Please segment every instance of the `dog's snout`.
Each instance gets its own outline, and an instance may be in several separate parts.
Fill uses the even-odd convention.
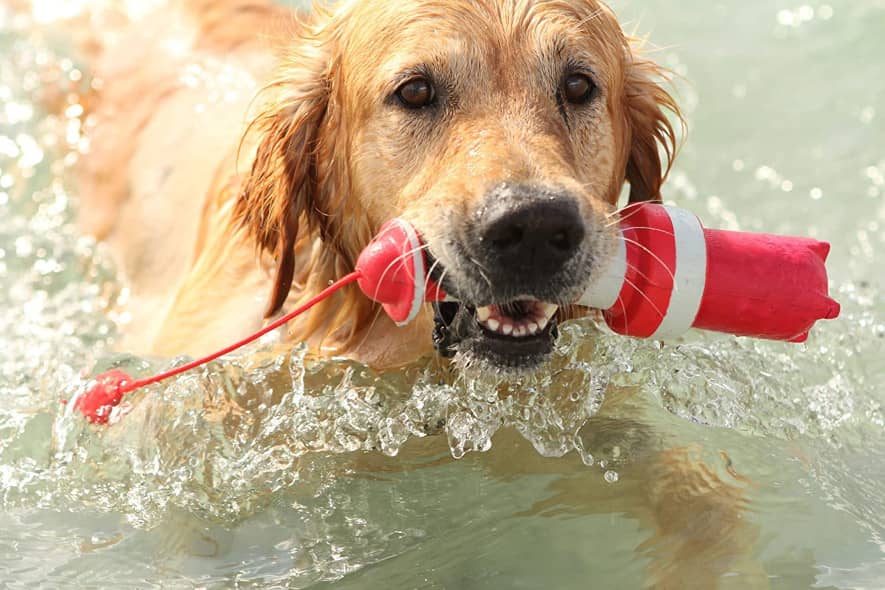
[[[540,190],[518,188],[492,191],[482,208],[475,227],[475,252],[486,262],[485,267],[496,269],[495,274],[519,273],[522,280],[533,279],[542,280],[561,269],[574,256],[581,246],[585,235],[585,228],[577,201],[569,195]]]

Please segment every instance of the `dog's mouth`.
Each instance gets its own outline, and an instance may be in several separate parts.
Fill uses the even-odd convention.
[[[518,340],[540,336],[546,332],[558,309],[556,304],[541,302],[530,298],[517,300],[498,305],[491,305],[475,308],[475,318],[482,329],[490,335]]]
[[[450,357],[459,355],[460,359],[470,364],[478,362],[491,367],[513,370],[525,370],[532,369],[543,363],[552,351],[557,334],[556,314],[559,309],[558,305],[527,297],[483,306],[474,306],[466,303],[453,301],[436,303],[434,343],[441,356]]]

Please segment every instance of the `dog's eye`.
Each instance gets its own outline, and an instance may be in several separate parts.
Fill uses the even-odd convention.
[[[562,84],[562,95],[569,104],[579,105],[587,103],[593,96],[596,86],[589,77],[583,74],[575,73],[565,77]]]
[[[433,86],[426,78],[414,78],[402,84],[396,91],[395,95],[404,107],[412,109],[417,109],[426,107],[432,104],[435,98],[435,91]]]

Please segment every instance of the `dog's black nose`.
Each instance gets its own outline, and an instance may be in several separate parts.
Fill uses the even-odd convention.
[[[569,195],[526,187],[505,185],[491,192],[479,213],[475,228],[476,252],[484,262],[483,266],[494,274],[520,273],[520,280],[539,280],[551,276],[563,267],[579,250],[585,235],[584,223],[576,200]]]

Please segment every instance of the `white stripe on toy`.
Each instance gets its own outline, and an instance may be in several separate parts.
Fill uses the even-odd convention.
[[[405,326],[416,318],[422,308],[425,298],[425,288],[426,290],[424,249],[422,241],[415,230],[412,224],[403,220],[399,220],[401,226],[405,231],[408,238],[414,273],[414,291],[413,298],[409,314],[406,319],[401,322],[395,322],[397,326]]]
[[[626,242],[619,234],[615,253],[603,271],[596,277],[592,277],[593,283],[579,300],[578,304],[592,308],[604,310],[613,307],[616,303],[622,289],[627,269]]]
[[[707,251],[703,227],[695,215],[686,210],[670,206],[665,206],[674,230],[676,267],[674,274],[674,289],[671,295],[669,306],[661,323],[651,337],[655,339],[668,339],[680,336],[690,329],[698,313],[706,282]]]

